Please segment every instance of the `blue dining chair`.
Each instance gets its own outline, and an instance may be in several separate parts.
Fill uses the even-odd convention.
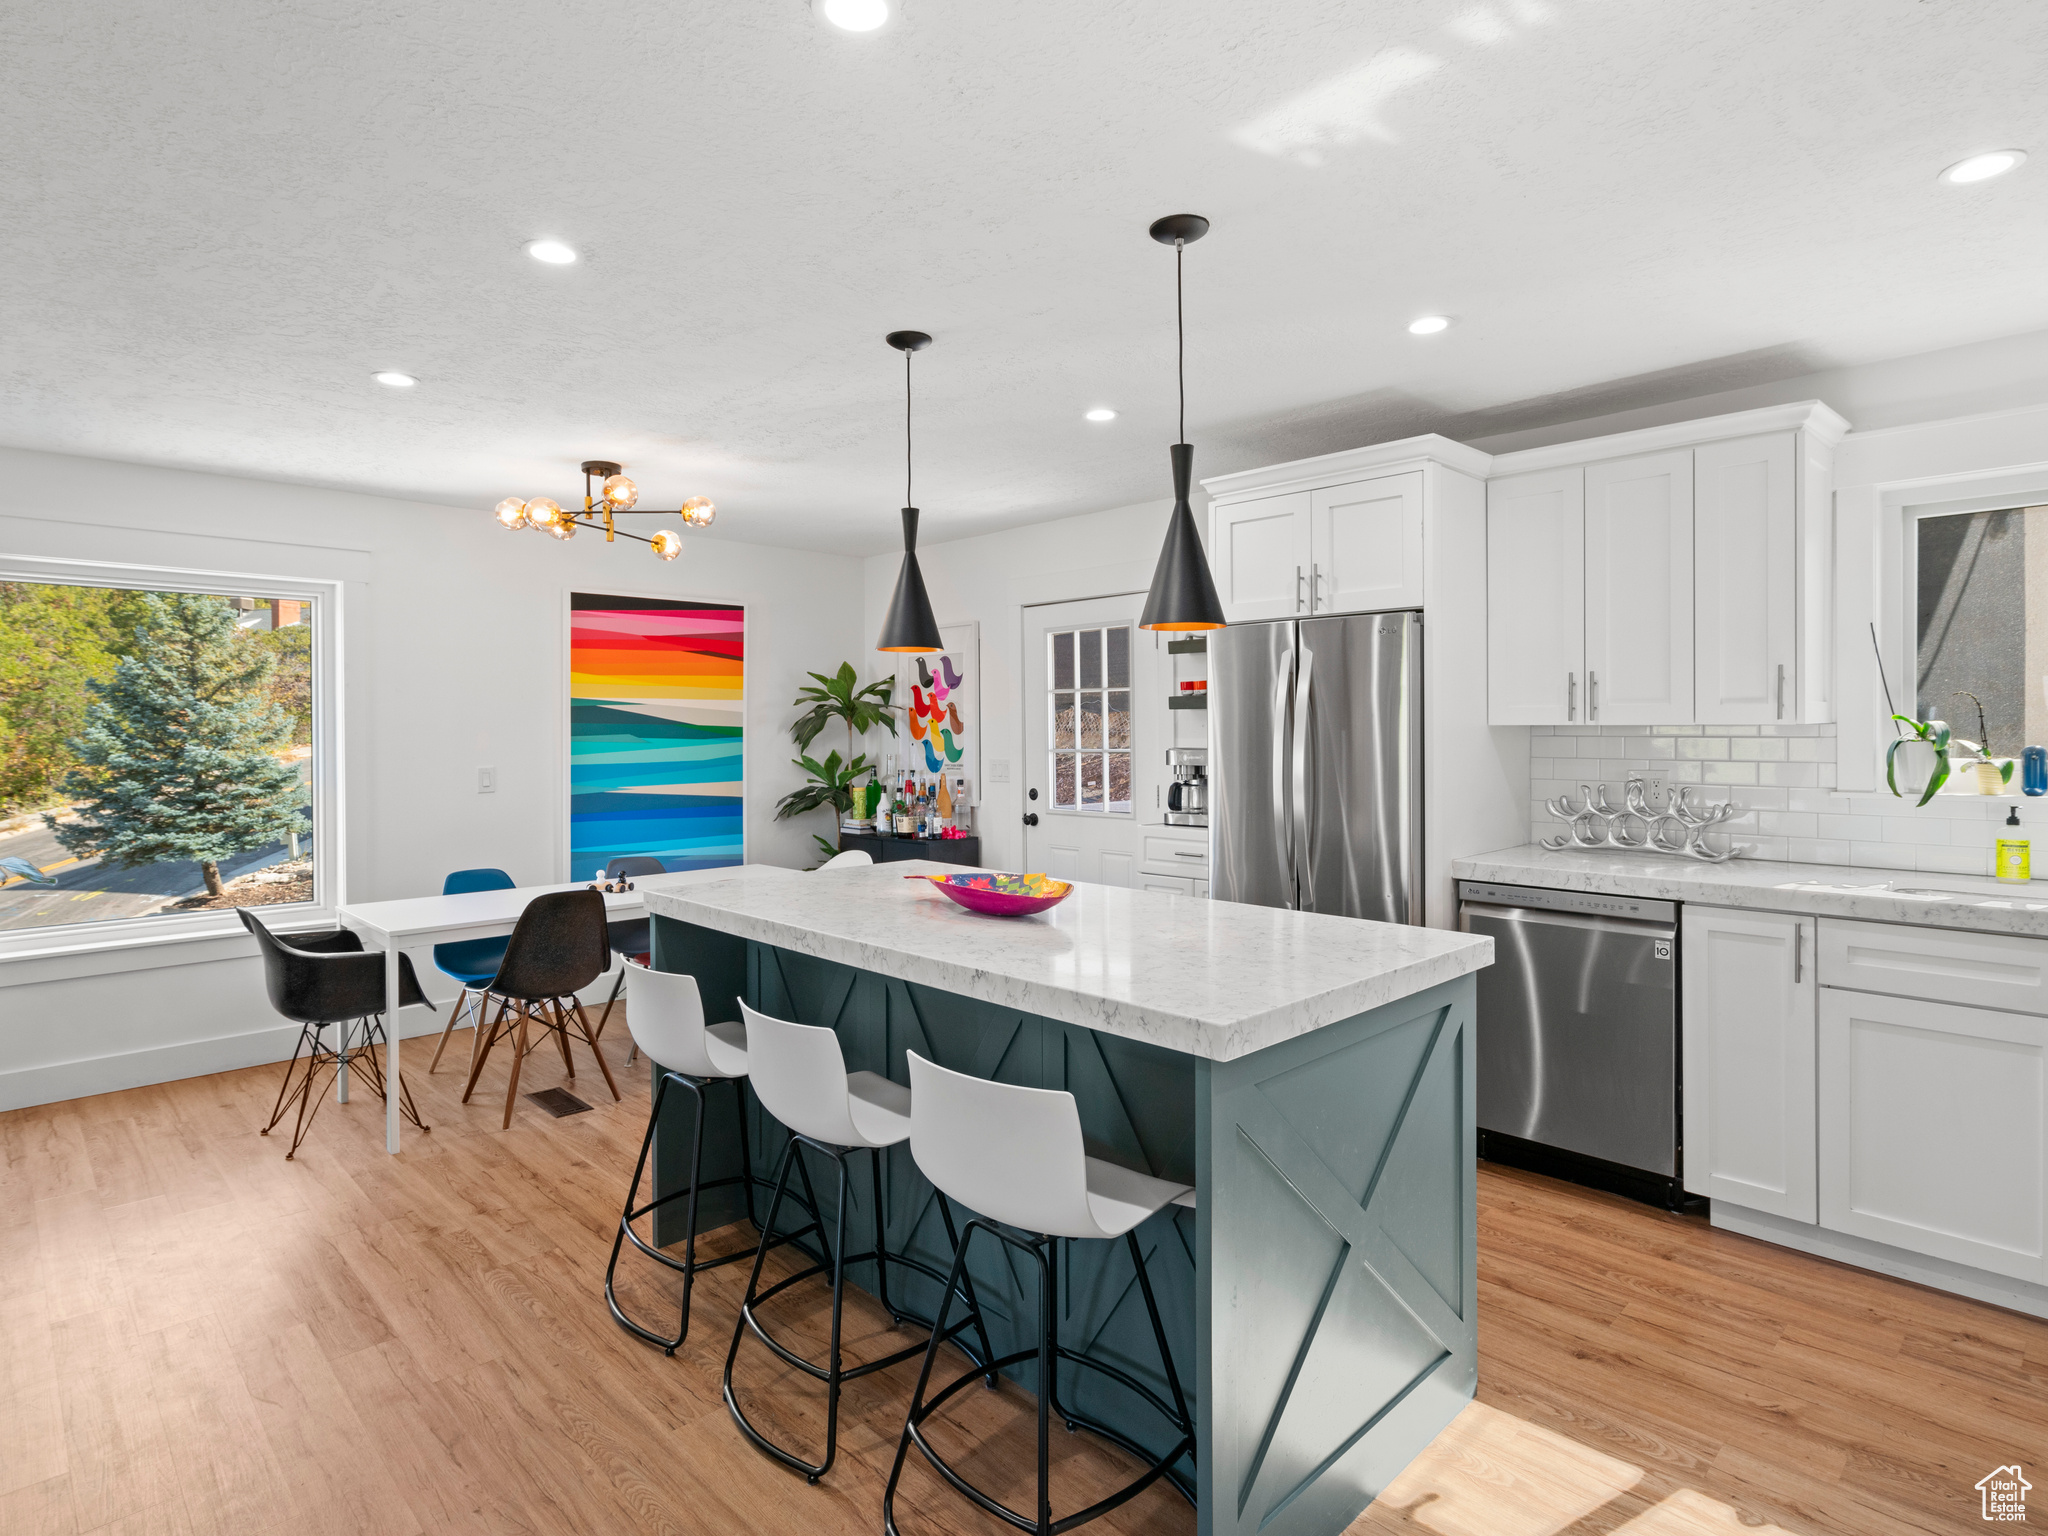
[[[488,985],[498,970],[509,940],[502,936],[435,945],[432,958],[438,970],[458,981],[461,989],[428,1071],[436,1070],[449,1038],[462,1019],[466,1003],[473,1027],[481,1037]],[[516,883],[508,873],[492,867],[455,871],[444,879],[443,895],[516,888]]]

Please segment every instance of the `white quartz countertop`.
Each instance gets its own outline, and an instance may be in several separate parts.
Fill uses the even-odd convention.
[[[636,881],[654,914],[1213,1060],[1233,1059],[1481,969],[1492,961],[1492,940],[1480,936],[1088,884],[1045,913],[1015,918],[989,917],[960,908],[914,873],[959,873],[959,867],[919,860],[812,873],[759,864]]]
[[[1980,931],[2048,936],[2048,881],[2009,885],[1986,877],[1918,874],[1914,872],[1744,859],[1713,865],[1650,854],[1547,849],[1526,845],[1453,861],[1454,878],[1719,906],[1793,912]]]

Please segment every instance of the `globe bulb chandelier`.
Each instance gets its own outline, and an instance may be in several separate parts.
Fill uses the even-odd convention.
[[[621,536],[647,544],[656,557],[671,562],[683,552],[683,536],[674,529],[660,529],[648,537],[618,526],[615,520],[621,514],[679,517],[688,528],[709,527],[716,511],[708,497],[691,497],[675,509],[637,509],[638,488],[617,462],[592,460],[581,465],[586,483],[582,509],[564,508],[551,498],[506,498],[493,509],[497,522],[509,529],[533,529],[565,542],[583,528],[602,529],[607,543]]]

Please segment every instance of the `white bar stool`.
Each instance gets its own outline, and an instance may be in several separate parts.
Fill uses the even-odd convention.
[[[848,1073],[836,1031],[770,1018],[742,1002],[751,1082],[764,1107],[792,1133],[781,1160],[773,1195],[726,1362],[723,1381],[724,1399],[738,1427],[758,1448],[817,1483],[836,1460],[837,1409],[843,1384],[929,1351],[919,1344],[849,1369],[842,1364],[840,1345],[845,1270],[850,1264],[876,1263],[878,1297],[894,1323],[929,1323],[901,1311],[889,1300],[888,1265],[899,1264],[943,1283],[942,1273],[916,1259],[887,1251],[881,1153],[911,1136],[911,1090],[872,1072]],[[763,1437],[740,1410],[733,1388],[733,1368],[743,1338],[748,1329],[779,1359],[828,1385],[825,1459],[813,1465]],[[824,1367],[805,1360],[768,1335],[757,1320],[757,1308],[794,1285],[829,1270],[832,1288],[829,1355]],[[857,1149],[869,1152],[877,1236],[873,1250],[852,1256],[845,1252],[846,1216],[852,1190],[847,1160]],[[792,1242],[814,1231],[825,1252],[822,1261],[758,1291],[765,1252],[775,1241]],[[832,1158],[839,1171],[835,1231],[829,1244],[801,1149],[806,1146]],[[776,1234],[776,1222],[793,1167],[803,1186],[811,1222],[791,1234]],[[980,1333],[982,1361],[992,1353],[969,1283],[968,1314],[947,1338],[973,1327]],[[958,1243],[952,1211],[942,1190],[937,1199],[950,1242]]]
[[[939,1474],[972,1503],[1023,1531],[1053,1536],[1114,1510],[1163,1476],[1193,1505],[1192,1489],[1169,1469],[1184,1455],[1194,1461],[1195,1433],[1136,1236],[1137,1225],[1170,1204],[1194,1205],[1190,1188],[1086,1156],[1076,1101],[1071,1093],[1004,1084],[944,1069],[912,1052],[907,1056],[912,1085],[912,1155],[931,1183],[976,1212],[959,1244],[932,1336],[935,1342],[945,1330],[953,1294],[965,1276],[968,1246],[977,1230],[1033,1257],[1039,1276],[1039,1334],[1036,1348],[1018,1351],[962,1376],[926,1399],[937,1350],[928,1347],[883,1501],[885,1532],[897,1536],[892,1503],[912,1443]],[[1038,1370],[1037,1509],[1035,1517],[1022,1516],[968,1482],[933,1449],[921,1430],[929,1416],[977,1376],[1033,1360]],[[1058,1238],[1127,1241],[1172,1398],[1170,1405],[1124,1370],[1059,1345],[1055,1303]],[[1054,1520],[1049,1491],[1049,1426],[1055,1414],[1070,1428],[1088,1428],[1149,1464],[1145,1474],[1082,1511]],[[1180,1436],[1167,1454],[1157,1458],[1121,1434],[1073,1413],[1059,1401],[1057,1367],[1061,1360],[1102,1373],[1147,1400]]]
[[[673,1355],[688,1335],[695,1274],[749,1257],[747,1248],[700,1264],[694,1256],[699,1192],[738,1183],[744,1186],[747,1218],[757,1227],[744,1086],[749,1068],[745,1028],[737,1021],[706,1025],[700,992],[692,975],[657,971],[627,959],[623,976],[629,1001],[628,1026],[637,1046],[662,1068],[640,1154],[612,1248],[604,1283],[606,1300],[614,1319],[631,1333]],[[684,1276],[678,1331],[671,1339],[627,1317],[615,1295],[614,1278],[622,1247],[628,1239],[643,1253]],[[695,1121],[687,1184],[640,1207],[634,1203],[670,1085],[687,1090],[695,1100]],[[703,1183],[701,1169],[707,1087],[720,1082],[732,1084],[738,1112],[742,1173]],[[684,1259],[679,1262],[650,1244],[630,1224],[676,1199],[688,1197]]]

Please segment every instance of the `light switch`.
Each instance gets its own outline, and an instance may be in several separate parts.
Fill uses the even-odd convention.
[[[1010,783],[1010,760],[989,758],[986,765],[988,783]]]
[[[495,767],[478,767],[477,772],[477,792],[481,794],[494,793],[496,786]]]

